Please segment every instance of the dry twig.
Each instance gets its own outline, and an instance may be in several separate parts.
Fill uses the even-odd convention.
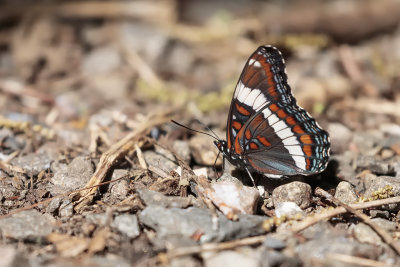
[[[398,255],[400,255],[400,245],[383,229],[377,225],[373,222],[371,220],[368,216],[352,207],[351,206],[344,203],[333,196],[324,190],[320,188],[315,189],[315,194],[323,197],[339,206],[340,206],[344,207],[347,211],[355,215],[361,219],[373,229],[376,233],[380,235],[383,240],[395,250]]]
[[[194,254],[196,254],[207,251],[217,251],[231,249],[241,246],[251,245],[255,245],[261,243],[265,239],[266,235],[262,235],[258,236],[252,237],[231,241],[219,243],[209,243],[197,246],[177,248],[167,252],[166,257],[169,259],[176,257],[184,256]],[[344,207],[340,207],[330,210],[312,217],[308,217],[302,221],[295,224],[290,230],[294,232],[299,232],[316,223],[323,220],[348,212]],[[400,203],[400,196],[396,197],[385,199],[350,205],[351,208],[356,209],[365,209],[369,208],[378,207],[384,205],[396,203]]]
[[[126,136],[112,146],[101,156],[100,161],[94,174],[85,187],[89,187],[100,184],[106,177],[118,162],[126,156],[129,152],[135,148],[135,145],[140,137],[148,132],[152,128],[160,124],[164,123],[168,121],[170,112],[168,112],[161,114],[154,114],[148,115],[146,119],[131,133]],[[89,203],[93,200],[97,188],[94,187],[89,190],[80,191],[72,197],[75,199],[75,210],[79,211]]]

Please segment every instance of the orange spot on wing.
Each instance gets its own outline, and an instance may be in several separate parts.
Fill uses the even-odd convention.
[[[235,103],[235,106],[239,113],[246,116],[250,115],[250,112],[247,110],[242,106],[238,103]]]
[[[271,146],[271,143],[263,136],[257,136],[257,138],[260,142],[261,143],[265,146]]]
[[[284,118],[288,115],[287,114],[284,110],[281,109],[277,111],[277,114],[279,118]]]
[[[303,129],[298,125],[297,125],[293,127],[293,131],[298,134],[300,134],[305,133]]]
[[[279,107],[275,104],[271,104],[269,107],[269,109],[273,112],[277,112],[275,111],[279,110]]]
[[[312,157],[312,149],[310,145],[304,145],[303,147],[303,151],[306,155],[310,157],[311,155]]]
[[[305,144],[312,144],[313,142],[313,141],[310,135],[303,135],[300,137],[300,141]]]
[[[233,121],[232,126],[234,129],[239,130],[241,129],[242,125],[241,123],[237,121]]]
[[[250,142],[250,148],[253,150],[257,150],[259,148],[258,145],[252,142],[251,144]]]
[[[265,71],[265,74],[267,78],[268,86],[269,84],[268,93],[273,97],[277,97],[277,92],[275,88],[275,82],[273,79],[274,76],[272,72],[271,71],[271,65],[266,62],[264,61],[266,60],[261,60],[260,62],[262,65]]]
[[[286,123],[290,125],[295,125],[296,123],[295,119],[291,116],[290,116],[286,118]]]
[[[251,136],[251,133],[249,129],[247,129],[245,133],[245,136],[247,140],[250,140]]]
[[[304,159],[306,160],[306,169],[310,169],[310,159],[308,158]]]

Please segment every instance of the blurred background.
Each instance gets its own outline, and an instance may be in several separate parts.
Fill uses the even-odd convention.
[[[286,59],[288,77],[296,99],[326,127],[331,123],[340,123],[338,132],[380,128],[383,124],[400,122],[400,2],[396,0],[349,0],[271,1],[239,0],[233,1],[173,0],[97,1],[3,1],[0,8],[0,112],[3,125],[23,121],[49,128],[40,134],[65,136],[72,143],[82,143],[81,137],[72,138],[69,131],[82,131],[93,121],[104,126],[111,121],[117,121],[129,128],[134,128],[135,120],[148,113],[170,109],[178,111],[174,118],[186,122],[195,118],[223,130],[234,87],[247,58],[259,45],[270,44],[278,47]]]

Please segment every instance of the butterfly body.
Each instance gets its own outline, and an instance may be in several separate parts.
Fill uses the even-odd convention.
[[[245,170],[249,173],[255,171],[270,176],[276,177],[300,174],[309,175],[321,172],[326,168],[329,157],[329,151],[330,147],[329,136],[305,110],[297,105],[296,101],[291,92],[287,79],[284,60],[279,50],[271,46],[261,46],[252,54],[246,63],[235,89],[231,104],[227,122],[227,141],[220,140],[215,141],[215,145],[232,164]]]

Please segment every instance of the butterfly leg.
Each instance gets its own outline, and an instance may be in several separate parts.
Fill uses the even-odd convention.
[[[256,186],[255,181],[247,167],[245,167],[246,170],[253,183],[253,185],[256,189]]]
[[[220,175],[219,176],[217,170],[216,165],[220,152],[218,152],[218,154],[214,162],[213,167],[214,171],[217,175],[217,179],[221,177],[223,173],[225,168],[224,169],[225,158],[223,154],[222,169],[222,174]]]

